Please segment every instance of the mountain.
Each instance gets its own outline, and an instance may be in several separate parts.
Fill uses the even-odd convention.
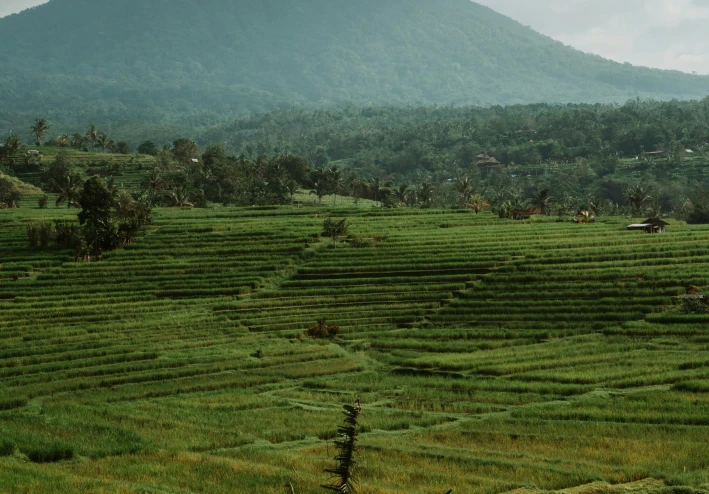
[[[0,100],[6,111],[0,113],[0,133],[42,115],[55,123],[54,131],[92,122],[115,127],[121,138],[136,138],[148,130],[170,134],[178,129],[204,127],[226,118],[290,106],[317,107],[348,104],[365,105],[467,104],[484,105],[542,102],[623,102],[629,98],[683,99],[700,98],[709,94],[709,77],[635,67],[617,63],[567,47],[481,5],[465,0],[306,0],[52,0],[47,4],[0,20]]]

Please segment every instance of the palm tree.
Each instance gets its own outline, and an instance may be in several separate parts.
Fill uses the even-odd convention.
[[[63,148],[69,147],[69,146],[71,142],[69,137],[68,134],[63,134],[57,138],[57,143],[58,147]]]
[[[71,146],[77,149],[81,149],[87,144],[87,140],[85,136],[78,133],[74,133],[71,139]]]
[[[62,203],[67,202],[68,208],[76,205],[82,185],[80,177],[76,174],[70,173],[60,179],[57,184],[57,188],[58,196],[55,204],[58,208]]]
[[[100,132],[96,127],[96,126],[92,124],[89,130],[85,131],[85,141],[93,147],[95,147],[98,141],[98,137]]]
[[[367,185],[373,197],[375,202],[379,202],[381,207],[383,206],[383,202],[385,198],[390,192],[389,184],[383,183],[380,178],[377,177],[370,180]]]
[[[125,189],[121,189],[121,190],[117,192],[112,192],[115,199],[116,213],[119,218],[128,218],[134,208],[135,204],[135,200],[131,193]]]
[[[118,184],[117,184],[114,176],[110,176],[106,181],[106,187],[111,194],[111,195],[115,197],[118,193]]]
[[[551,208],[555,201],[553,197],[549,194],[549,188],[541,190],[529,200],[530,205],[540,209],[542,215],[547,215],[551,212]]]
[[[406,206],[408,203],[412,192],[407,184],[401,184],[398,188],[393,191],[395,197],[397,201],[400,206]]]
[[[14,156],[19,153],[23,149],[23,145],[21,141],[17,135],[11,133],[6,139],[4,143],[4,152],[6,157],[11,159],[14,165]]]
[[[46,119],[42,119],[38,118],[34,123],[31,128],[31,134],[35,137],[38,144],[40,147],[42,144],[42,142],[49,128],[49,125]]]
[[[338,203],[337,202],[337,197],[338,193],[342,190],[343,182],[342,175],[340,171],[335,165],[325,171],[325,179],[330,190],[335,196],[334,204]]]
[[[189,205],[189,187],[187,183],[175,183],[169,193],[170,198],[172,201],[174,206],[181,207]]]
[[[591,212],[596,216],[600,215],[604,207],[604,202],[602,198],[598,195],[588,198],[588,207]]]
[[[328,185],[325,179],[320,177],[313,181],[313,188],[310,192],[311,195],[316,195],[318,199],[318,203],[321,204],[322,199],[328,192]]]
[[[641,185],[633,185],[627,190],[626,196],[633,208],[635,213],[639,216],[642,212],[644,208],[652,199],[652,198],[648,191]]]
[[[351,196],[358,196],[361,188],[362,183],[355,171],[350,170],[347,174],[343,181],[344,189],[347,194]]]
[[[475,194],[469,197],[469,203],[467,203],[467,207],[471,209],[477,214],[478,214],[491,206],[484,200],[481,194]]]
[[[291,199],[292,203],[294,199],[294,195],[299,192],[300,188],[300,187],[299,183],[295,180],[291,179],[285,183],[285,187],[289,194]]]
[[[150,205],[154,205],[155,201],[159,193],[164,189],[165,183],[158,171],[154,169],[148,176],[146,180],[141,183],[141,189],[147,192]]]
[[[417,193],[419,204],[422,208],[427,208],[431,207],[434,197],[435,191],[432,185],[428,181],[424,181],[419,187]]]
[[[475,188],[474,185],[468,176],[464,176],[459,178],[455,186],[456,191],[459,193],[460,197],[459,204],[463,205],[468,204],[473,193]]]
[[[99,132],[96,136],[94,143],[96,145],[102,149],[102,153],[106,153],[105,152],[106,147],[108,147],[110,141],[108,137],[105,133],[101,132]]]

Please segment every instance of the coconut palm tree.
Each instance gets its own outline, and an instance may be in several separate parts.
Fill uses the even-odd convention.
[[[391,191],[390,184],[383,183],[379,177],[375,177],[368,181],[367,186],[375,202],[379,202],[381,208],[385,199]]]
[[[22,149],[24,147],[22,142],[17,135],[11,133],[6,139],[4,143],[4,151],[5,157],[9,158],[14,162],[14,156],[18,154]]]
[[[63,148],[69,147],[71,143],[71,141],[68,135],[69,134],[64,134],[60,136],[56,140],[58,147]]]
[[[58,207],[65,202],[67,202],[68,207],[76,206],[82,185],[81,179],[77,174],[69,173],[61,178],[56,185],[58,196],[55,205]]]
[[[102,132],[99,131],[96,136],[94,143],[96,145],[102,149],[102,153],[105,153],[105,149],[109,146],[110,140],[106,134]]]
[[[171,200],[174,206],[181,207],[190,205],[189,198],[190,194],[189,187],[187,183],[175,183],[172,188],[168,193]]]
[[[400,184],[399,189],[394,189],[393,193],[396,200],[400,206],[405,206],[408,204],[410,196],[411,196],[412,192],[407,184]]]
[[[77,149],[82,149],[87,143],[86,137],[85,136],[78,133],[74,133],[71,139],[71,146]]]
[[[31,135],[34,136],[39,146],[41,146],[44,138],[49,128],[49,125],[46,119],[42,119],[38,118],[31,127]]]
[[[90,144],[92,148],[95,147],[98,141],[98,137],[100,132],[96,127],[96,126],[92,124],[89,130],[86,131],[84,135],[86,143]]]
[[[455,188],[459,195],[459,204],[462,205],[468,204],[470,202],[470,198],[473,194],[475,188],[474,185],[468,176],[461,176],[455,184]]]
[[[163,189],[165,185],[165,182],[162,177],[158,171],[154,169],[148,176],[148,178],[141,183],[141,189],[147,193],[149,203],[151,206],[155,204],[155,201],[159,194]]]
[[[330,192],[334,194],[335,198],[334,203],[337,204],[337,196],[343,188],[343,184],[342,173],[335,165],[325,171],[325,179],[329,188]]]
[[[285,183],[285,187],[289,194],[291,199],[292,203],[294,199],[294,195],[300,191],[300,184],[295,180],[291,179]]]
[[[649,194],[648,190],[641,185],[632,185],[628,190],[626,194],[627,199],[631,204],[636,215],[641,215],[644,209],[648,203],[652,200],[652,196]]]
[[[430,208],[432,205],[435,193],[435,189],[428,181],[424,181],[419,187],[417,191],[417,196],[419,204],[421,208]]]
[[[477,214],[478,214],[491,206],[484,200],[481,194],[474,194],[469,198],[469,202],[467,203],[467,207],[473,210]]]
[[[323,177],[317,177],[313,182],[313,190],[310,191],[310,195],[316,195],[318,199],[318,204],[321,204],[322,199],[328,192],[328,185],[326,179]]]
[[[529,200],[530,205],[540,209],[541,214],[545,215],[549,214],[553,205],[555,201],[551,195],[549,189],[542,189]]]

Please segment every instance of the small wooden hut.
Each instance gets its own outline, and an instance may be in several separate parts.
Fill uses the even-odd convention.
[[[641,223],[628,225],[626,230],[634,230],[643,231],[646,233],[653,233],[657,234],[665,232],[665,228],[670,225],[668,223],[658,218],[650,218]]]

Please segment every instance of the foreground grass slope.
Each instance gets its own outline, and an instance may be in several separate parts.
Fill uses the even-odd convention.
[[[360,493],[501,492],[520,488],[563,489],[598,480],[621,484],[649,477],[700,488],[709,484],[709,355],[706,316],[683,314],[674,304],[687,287],[708,285],[709,228],[675,225],[663,236],[624,231],[625,220],[610,218],[589,226],[545,221],[526,223],[452,211],[382,210],[368,208],[344,210],[260,209],[156,210],[156,221],[148,234],[125,250],[110,253],[99,263],[74,263],[71,251],[28,249],[23,228],[28,221],[72,216],[72,211],[28,209],[0,212],[0,450],[0,490],[26,492],[287,492],[289,482],[297,492],[317,492],[334,451],[331,444],[343,405],[359,397],[364,404]],[[356,248],[346,243],[335,249],[319,235],[324,217],[349,217],[351,233],[361,239],[377,238],[376,246]],[[341,338],[331,342],[303,338],[303,332],[321,318],[342,328]]]

